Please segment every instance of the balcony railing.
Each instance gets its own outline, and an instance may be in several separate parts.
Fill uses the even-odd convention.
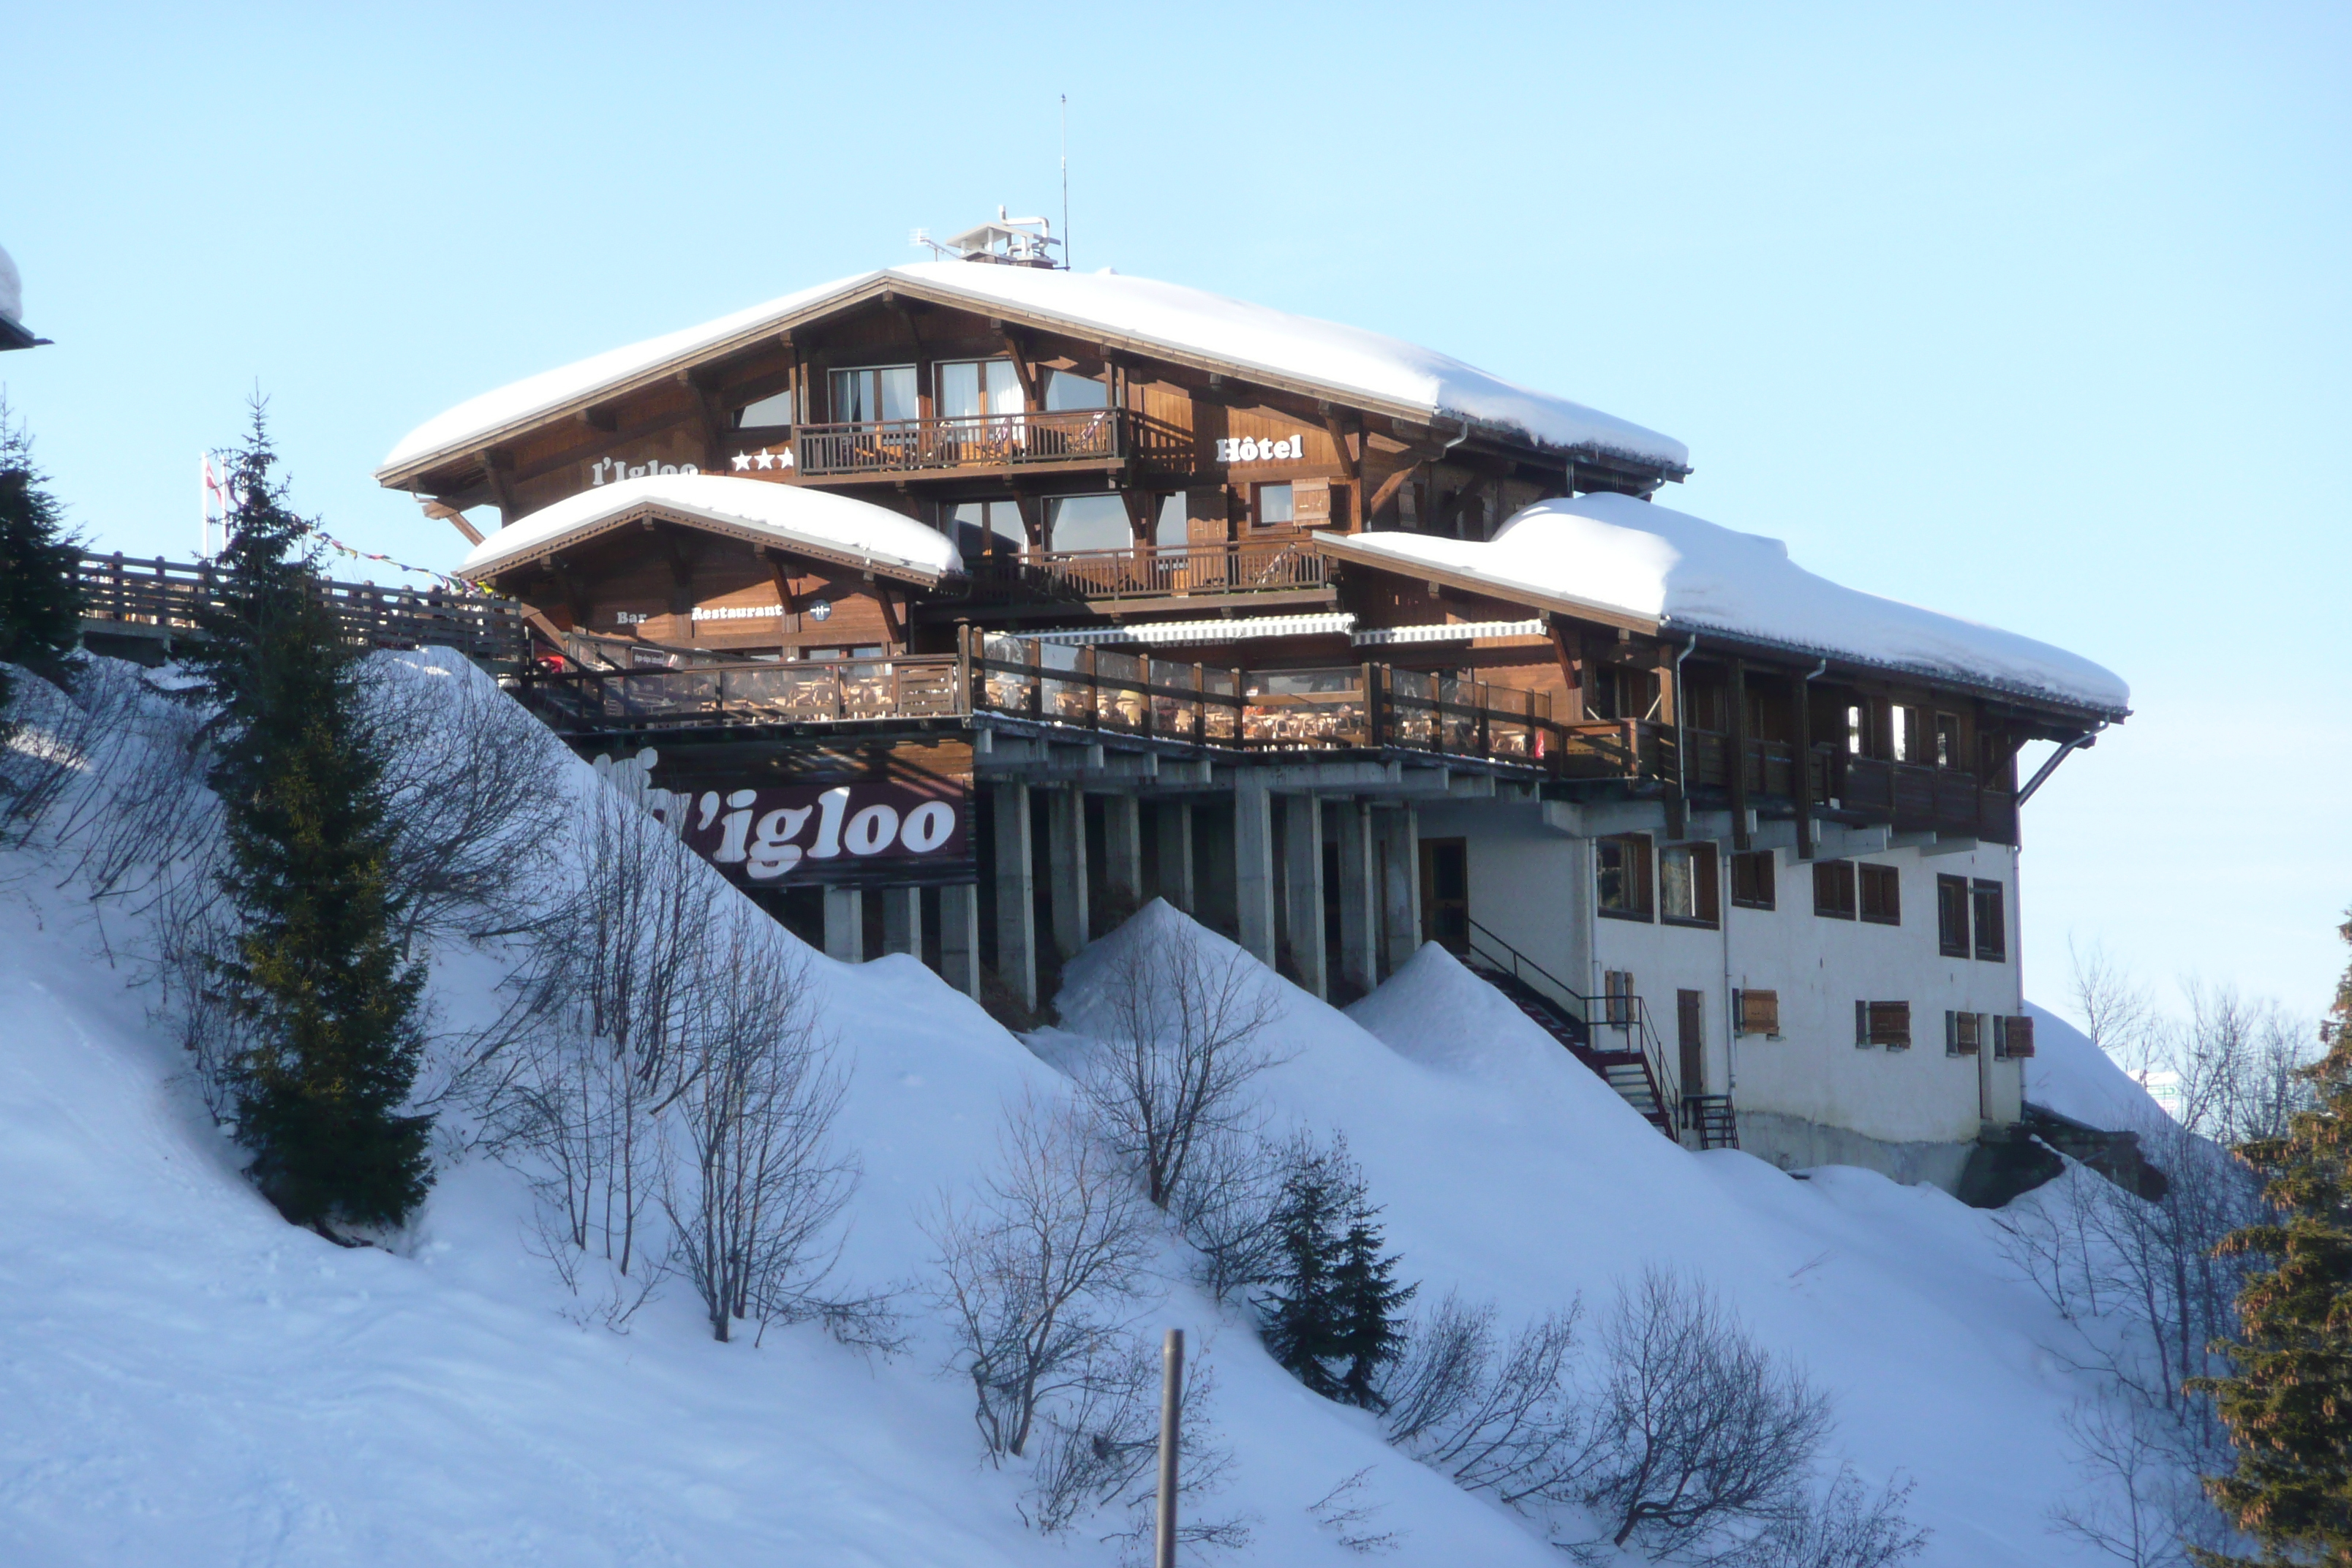
[[[976,604],[1097,601],[1322,589],[1330,582],[1327,560],[1300,539],[1287,538],[1206,545],[1054,552],[1026,559],[1005,555],[987,555],[971,563],[971,601]]]
[[[421,589],[317,579],[315,585],[353,641],[378,647],[451,647],[477,659],[519,662],[527,653],[528,640],[519,605],[487,595],[447,586]],[[85,553],[80,558],[78,574],[83,619],[140,636],[200,637],[199,616],[220,607],[230,575],[210,564]]]
[[[1117,458],[1128,455],[1127,421],[1119,410],[1095,409],[896,421],[800,426],[794,432],[794,459],[799,473],[814,476],[895,473],[983,466],[1013,466]]]
[[[564,732],[831,723],[847,721],[952,718],[966,712],[959,658],[950,655],[858,660],[740,664],[677,669],[582,670],[527,673],[518,683],[517,697],[553,728]]]

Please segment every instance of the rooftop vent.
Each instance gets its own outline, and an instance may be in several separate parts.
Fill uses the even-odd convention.
[[[1048,268],[1062,266],[1050,253],[1061,243],[1053,237],[1049,219],[1040,216],[1013,218],[1001,205],[996,218],[942,240],[935,240],[926,228],[913,231],[913,243],[929,247],[941,259]]]

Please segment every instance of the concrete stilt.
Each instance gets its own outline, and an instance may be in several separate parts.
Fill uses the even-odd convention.
[[[1139,801],[1133,795],[1113,795],[1103,796],[1105,893],[1108,900],[1116,909],[1132,909],[1141,906],[1143,888]]]
[[[1273,826],[1270,795],[1261,779],[1245,773],[1236,780],[1234,797],[1234,847],[1236,921],[1240,946],[1271,968],[1276,961],[1274,887]]]
[[[1029,788],[1024,783],[994,785],[992,799],[994,832],[997,968],[1000,978],[1025,1009],[1034,1011],[1037,1005],[1037,945],[1034,913],[1034,881]]]
[[[976,884],[958,884],[940,888],[940,973],[950,985],[976,999],[981,995],[979,942],[979,897]]]
[[[828,956],[845,963],[864,963],[864,919],[862,889],[855,887],[828,887],[824,889],[824,951]]]
[[[1328,995],[1323,896],[1324,889],[1320,798],[1312,795],[1285,795],[1285,933],[1300,985],[1319,999]]]
[[[1410,802],[1375,811],[1372,826],[1378,844],[1382,977],[1394,973],[1418,951],[1422,939],[1417,805]]]
[[[1368,992],[1377,984],[1381,924],[1378,893],[1377,858],[1370,803],[1359,799],[1337,803],[1340,979],[1357,992]]]
[[[1064,961],[1076,956],[1090,939],[1087,908],[1088,882],[1084,792],[1077,784],[1056,787],[1048,797],[1048,851],[1053,934],[1056,951]]]
[[[883,952],[890,954],[904,953],[920,957],[923,944],[921,923],[921,889],[913,887],[892,887],[877,890],[882,902]]]
[[[1190,801],[1175,800],[1160,802],[1156,808],[1158,895],[1181,910],[1190,913],[1194,910],[1192,810]]]

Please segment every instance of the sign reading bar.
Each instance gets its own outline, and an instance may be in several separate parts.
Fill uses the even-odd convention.
[[[598,759],[598,770],[618,787],[641,792],[647,808],[698,853],[729,875],[756,885],[964,882],[974,875],[969,790],[954,783],[886,780],[667,789],[650,782],[657,754],[650,747],[634,758]]]

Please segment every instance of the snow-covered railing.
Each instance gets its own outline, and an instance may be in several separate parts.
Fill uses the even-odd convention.
[[[376,647],[449,647],[485,662],[520,662],[527,651],[527,637],[519,605],[489,595],[444,585],[422,589],[318,579],[318,587],[353,640]],[[219,606],[226,575],[211,563],[134,559],[120,553],[82,553],[78,573],[85,628],[164,638],[201,638],[200,616]]]

